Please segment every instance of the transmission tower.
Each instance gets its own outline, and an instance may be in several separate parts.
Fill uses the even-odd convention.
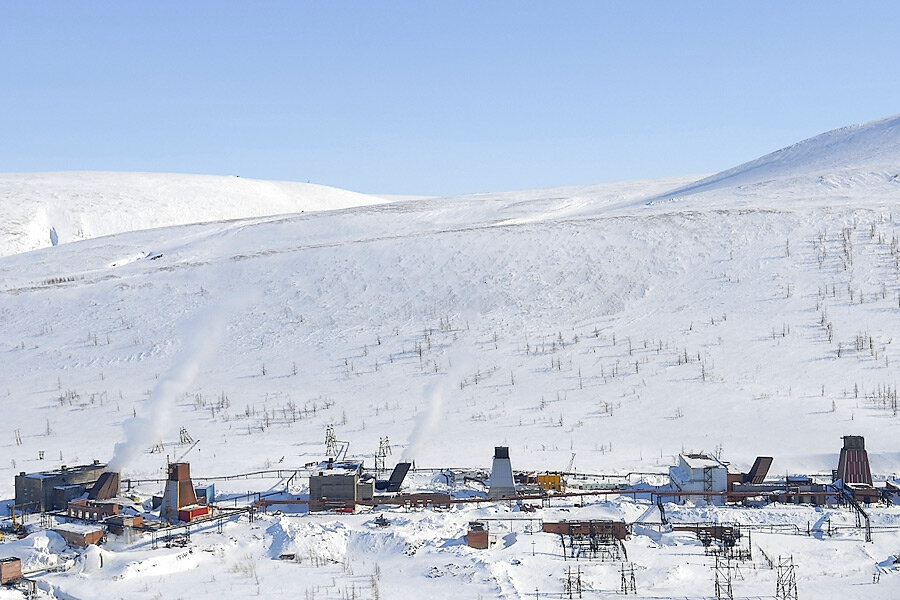
[[[180,438],[180,444],[183,445],[194,443],[194,439],[190,435],[185,427],[181,427],[179,432]]]
[[[385,470],[385,460],[386,456],[391,454],[389,438],[386,436],[379,439],[379,448],[375,458],[375,467],[376,471]]]
[[[776,600],[798,600],[798,595],[796,579],[795,566],[793,562],[792,556],[786,559],[779,556],[777,567]]]
[[[326,429],[325,440],[325,454],[327,458],[336,458],[339,452],[337,442],[334,431],[333,425],[329,424]]]
[[[625,563],[622,563],[620,572],[621,576],[621,591],[624,595],[628,595],[630,593],[636,595],[636,584],[633,563],[628,563],[627,569]]]
[[[582,598],[582,592],[581,569],[578,565],[576,574],[573,575],[571,567],[568,568],[567,573],[567,577],[565,585],[565,592],[570,599],[574,598],[576,593],[578,598]]]
[[[733,600],[732,578],[730,561],[723,560],[716,556],[714,569],[715,573],[715,592],[717,600]]]

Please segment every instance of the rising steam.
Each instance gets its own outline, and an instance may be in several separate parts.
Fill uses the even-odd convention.
[[[443,416],[443,408],[445,397],[449,397],[456,388],[458,381],[469,375],[474,368],[474,363],[468,353],[456,348],[448,358],[449,363],[448,370],[425,388],[424,395],[428,407],[418,413],[410,438],[400,460],[410,463],[415,457],[420,457],[423,451],[434,444],[434,437],[438,430],[438,426]]]
[[[201,366],[218,346],[227,325],[227,312],[221,305],[201,308],[200,313],[182,322],[177,329],[184,344],[174,358],[171,368],[156,384],[144,409],[146,416],[136,416],[123,422],[124,441],[116,444],[113,457],[108,466],[110,471],[119,472],[143,452],[157,444],[172,429],[174,409],[178,400],[195,380]]]
[[[420,453],[435,430],[440,420],[443,403],[443,396],[442,389],[446,384],[448,376],[444,375],[440,380],[428,385],[425,394],[428,404],[426,409],[418,413],[413,430],[407,445],[402,455],[401,461],[410,462]]]

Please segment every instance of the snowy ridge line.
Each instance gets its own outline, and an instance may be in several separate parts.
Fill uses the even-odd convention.
[[[669,201],[681,201],[690,196],[719,190],[732,190],[772,183],[781,180],[791,180],[794,185],[801,182],[828,186],[831,179],[844,179],[846,184],[852,186],[856,177],[882,174],[882,179],[893,183],[900,174],[900,114],[866,123],[842,127],[812,137],[753,160],[659,195],[647,201],[648,204]]]
[[[151,173],[70,172],[66,173],[16,173],[0,174],[0,206],[6,219],[0,222],[0,257],[74,241],[134,231],[200,222],[215,222],[307,212],[324,211],[387,203],[387,199],[315,184],[256,180],[237,177]]]

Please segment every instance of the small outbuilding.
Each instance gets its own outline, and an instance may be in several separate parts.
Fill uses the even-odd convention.
[[[198,502],[199,503],[204,505],[213,503],[215,500],[215,484],[209,484],[202,486],[195,486],[195,495]]]
[[[104,520],[104,525],[106,525],[111,533],[118,535],[124,535],[127,529],[136,529],[142,527],[143,523],[143,517],[139,515],[115,515]]]
[[[101,542],[104,536],[104,529],[99,526],[92,526],[79,524],[68,523],[58,525],[52,529],[67,541],[67,545],[77,548],[85,548],[92,544],[97,544]]]
[[[210,511],[208,505],[195,504],[193,505],[183,507],[178,510],[178,520],[187,523],[191,522],[205,516],[208,516]]]
[[[467,546],[478,549],[487,549],[490,545],[488,529],[485,523],[480,521],[469,522],[469,528],[467,534]]]
[[[0,584],[4,585],[22,578],[23,577],[22,568],[22,562],[20,558],[16,557],[8,557],[0,559]]]

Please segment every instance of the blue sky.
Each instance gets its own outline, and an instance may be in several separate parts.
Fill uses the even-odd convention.
[[[59,1],[0,0],[0,172],[87,170],[184,172],[315,182],[363,192],[442,195],[596,183],[720,171],[826,130],[900,113],[896,6],[891,3],[773,2],[399,2]]]

